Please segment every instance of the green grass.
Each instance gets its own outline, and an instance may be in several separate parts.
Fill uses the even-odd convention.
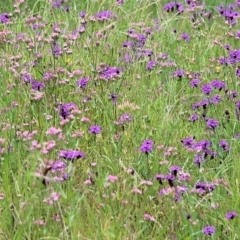
[[[229,36],[229,32],[236,33],[239,29],[239,23],[229,29],[224,20],[214,9],[219,1],[207,1],[206,8],[214,10],[212,22],[205,17],[198,17],[199,23],[194,25],[191,19],[191,12],[186,11],[182,14],[164,12],[163,7],[168,1],[127,1],[121,6],[112,1],[70,1],[63,5],[71,7],[68,12],[63,9],[54,9],[48,1],[27,1],[19,7],[21,13],[14,13],[14,8],[10,4],[1,5],[1,12],[13,12],[8,24],[0,23],[0,31],[9,32],[0,43],[1,67],[0,103],[1,145],[0,166],[0,214],[0,239],[130,239],[239,239],[239,216],[229,221],[225,217],[226,213],[233,211],[240,213],[239,208],[239,143],[240,139],[233,137],[240,132],[239,122],[235,116],[235,104],[240,97],[232,100],[222,91],[215,90],[208,96],[201,91],[201,86],[217,79],[225,82],[229,90],[239,91],[239,79],[236,75],[237,64],[232,66],[220,65],[218,59],[230,53],[220,45],[231,44],[231,50],[238,49],[238,40]],[[70,178],[66,181],[43,183],[45,177],[53,178],[56,174],[48,171],[44,177],[43,173],[50,161],[64,160],[58,157],[60,151],[69,149],[80,150],[85,153],[85,158],[73,162],[65,161]],[[183,172],[191,174],[191,180],[182,182],[175,180],[175,186],[184,186],[188,189],[186,193],[181,195],[181,201],[174,201],[174,193],[160,196],[159,191],[170,186],[166,179],[162,186],[154,177],[158,174],[169,174],[169,167],[179,165]],[[196,142],[206,139],[211,141],[211,150],[217,152],[218,156],[213,159],[208,158],[199,169],[193,162],[196,151],[191,151],[182,145],[181,140],[195,136]],[[145,70],[149,60],[148,56],[139,57],[140,49],[121,48],[123,42],[132,40],[127,35],[128,29],[133,29],[139,34],[144,34],[147,27],[152,29],[143,48],[154,51],[150,59],[158,62],[154,70]],[[200,119],[194,123],[189,121],[190,115],[197,112],[200,118],[203,110],[193,111],[192,104],[216,95],[221,95],[223,99],[219,104],[212,104],[207,107],[207,117],[218,120],[220,124],[214,131],[207,129],[205,120]],[[112,67],[122,68],[121,76],[109,81],[99,79],[99,69],[102,63]],[[218,183],[214,191],[203,195],[192,192],[197,182],[213,182],[221,178],[228,184]],[[67,117],[68,122],[63,124],[59,112],[60,103],[75,103],[80,113],[73,113],[73,117]],[[118,16],[105,21],[91,21],[89,17],[103,10],[110,10]],[[24,82],[22,75],[29,73],[32,78],[46,85],[41,91],[31,90],[31,84]],[[150,154],[141,153],[140,148],[145,139],[152,139],[155,144]],[[86,31],[75,36],[71,33],[84,24],[79,14],[82,10],[87,12]],[[200,85],[195,89],[188,85],[193,78],[192,73],[200,72]],[[131,114],[132,120],[124,125],[115,124],[123,113]],[[42,16],[36,22],[44,25],[36,30],[26,20],[33,16]],[[211,236],[204,235],[201,230],[208,225],[216,226],[216,233]],[[75,82],[84,77],[90,77],[86,89],[80,89]],[[88,132],[91,125],[99,125],[102,129],[101,134],[93,135]],[[219,140],[226,139],[230,147],[230,152],[224,152],[219,145]],[[53,45],[57,41],[63,53],[58,57],[53,54]],[[170,75],[177,70],[185,70],[188,74],[180,79]],[[61,133],[54,135],[45,134],[51,126],[61,129]],[[59,37],[52,37],[54,24],[60,28]],[[128,63],[121,60],[126,53],[133,58],[134,62]],[[117,103],[113,105],[109,97],[113,93],[118,94]],[[187,42],[181,39],[181,33],[189,33],[191,40]],[[56,76],[44,81],[45,72],[53,72]],[[159,19],[160,31],[155,31],[153,19]],[[51,194],[59,193],[61,198],[50,201]],[[108,180],[110,175],[119,177],[115,183]],[[81,75],[70,76],[76,70],[84,71]],[[34,139],[41,146],[31,149]],[[155,220],[144,219],[144,214],[150,214]],[[225,110],[230,112],[230,120],[226,118]],[[82,132],[82,136],[74,137],[75,132]],[[65,45],[73,54],[66,54]],[[152,182],[152,185],[143,184],[143,180]],[[168,59],[161,58],[162,54],[168,54]],[[39,94],[43,94],[42,98],[34,100]],[[20,135],[26,131],[29,138]],[[85,184],[90,178],[93,184]],[[54,144],[44,153],[50,143]],[[169,62],[175,63],[170,66],[165,65]],[[134,169],[134,174],[130,173],[129,169]],[[190,220],[185,216],[191,214]],[[82,119],[89,118],[89,122]],[[87,98],[91,101],[82,101]],[[37,131],[31,136],[32,131]]]

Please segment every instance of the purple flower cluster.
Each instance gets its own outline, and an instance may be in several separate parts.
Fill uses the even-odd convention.
[[[76,107],[77,106],[73,103],[68,103],[64,104],[61,104],[60,107],[60,116],[65,119],[67,119],[65,118],[71,114],[71,110],[75,109]]]
[[[106,66],[104,70],[100,73],[100,79],[107,80],[114,80],[115,78],[120,76],[122,71],[122,69],[121,68]]]
[[[154,142],[155,141],[148,139],[150,140],[144,140],[142,144],[140,149],[141,151],[142,152],[148,155],[151,151],[152,153]]]
[[[0,15],[0,22],[4,23],[5,24],[9,22],[9,17],[11,16],[7,13],[4,13]]]
[[[90,134],[95,134],[93,135],[100,134],[102,130],[100,126],[94,125],[95,126],[90,126],[89,131]]]
[[[179,2],[171,2],[169,3],[164,6],[164,10],[167,12],[174,12],[175,10],[175,8],[177,12],[180,13],[184,11],[184,6]]]
[[[215,233],[216,229],[214,226],[207,226],[203,229],[202,233],[203,231],[203,234],[208,235],[213,235]]]
[[[88,82],[90,78],[88,77],[84,78],[79,79],[76,83],[77,83],[77,86],[81,87],[79,88],[85,89],[87,86]]]
[[[108,20],[112,18],[114,15],[114,13],[112,11],[108,10],[104,11],[103,11],[96,14],[96,16],[97,20],[102,21]]]
[[[70,161],[73,161],[80,158],[84,158],[85,156],[86,155],[82,152],[78,150],[64,150],[60,152],[58,156]]]
[[[198,193],[203,194],[209,193],[213,191],[216,187],[217,186],[213,183],[210,183],[200,182],[196,184],[195,187],[196,188]]]

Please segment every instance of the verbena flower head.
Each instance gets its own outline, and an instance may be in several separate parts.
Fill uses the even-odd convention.
[[[77,83],[77,84],[80,88],[85,89],[88,83],[89,79],[90,78],[82,78],[78,80]]]
[[[60,116],[64,118],[64,119],[68,116],[70,115],[71,111],[71,110],[76,109],[76,105],[73,103],[67,103],[65,104],[61,104],[60,107]]]
[[[112,102],[112,104],[116,104],[117,98],[118,100],[118,95],[116,94],[110,94],[109,98]]]
[[[205,228],[204,226],[203,232],[202,230],[203,234],[208,235],[213,235],[215,233],[216,229],[214,226],[206,226]]]
[[[200,80],[198,79],[192,79],[191,83],[190,81],[190,86],[194,88],[195,87],[196,87],[200,84]]]
[[[93,134],[97,135],[95,134],[100,134],[102,130],[100,126],[94,125],[96,126],[90,126],[89,131],[89,133]]]
[[[216,185],[214,183],[210,183],[200,182],[196,184],[195,187],[200,194],[203,194],[211,192],[216,188]]]
[[[84,158],[85,156],[86,155],[82,152],[78,150],[64,150],[60,152],[58,156],[59,157],[61,157],[67,160],[68,160],[72,161],[80,158]]]
[[[231,211],[233,212],[228,212],[225,217],[226,217],[227,220],[231,220],[238,216],[237,212]]]
[[[157,61],[150,61],[147,63],[146,70],[153,70],[156,65],[157,65]]]
[[[171,166],[170,168],[170,172],[172,172],[175,177],[177,174],[177,172],[181,171],[181,167],[179,166]]]
[[[190,137],[187,138],[182,140],[181,139],[181,143],[186,147],[192,147],[194,142],[194,138]]]
[[[9,22],[9,14],[8,13],[4,13],[0,15],[0,20],[1,22],[6,24],[7,23]]]
[[[214,80],[210,83],[213,88],[214,86],[214,88],[219,90],[220,91],[225,88],[226,88],[226,84],[223,82],[219,80]]]
[[[113,17],[114,15],[114,13],[112,11],[108,10],[104,11],[103,11],[96,14],[96,18],[100,21],[108,20],[109,19]]]
[[[142,144],[140,149],[141,151],[142,152],[148,154],[153,150],[153,144],[154,144],[153,140],[149,140],[151,139],[147,140],[144,140]]]
[[[189,119],[190,121],[194,122],[198,120],[199,118],[197,114],[192,114]]]
[[[190,40],[190,36],[186,33],[182,33],[181,38],[186,41],[189,42]]]
[[[207,127],[213,130],[217,127],[219,126],[219,122],[217,120],[213,119],[210,119],[210,117],[207,121]]]
[[[122,125],[126,123],[130,123],[132,120],[132,116],[130,114],[126,113],[125,113],[121,115],[118,121],[115,122],[115,124],[120,125]]]
[[[206,85],[203,85],[201,89],[204,94],[209,95],[212,91],[212,86],[208,84],[204,84]]]

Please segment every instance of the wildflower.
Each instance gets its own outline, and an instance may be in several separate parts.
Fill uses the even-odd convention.
[[[199,168],[200,166],[200,164],[205,161],[205,157],[204,154],[200,154],[198,153],[195,155],[194,162]]]
[[[112,11],[108,10],[104,11],[103,11],[96,14],[96,18],[100,21],[103,21],[109,19],[114,15]]]
[[[229,220],[233,219],[239,215],[237,213],[233,211],[234,212],[228,212],[225,216],[227,220]]]
[[[211,102],[215,104],[219,103],[222,99],[222,97],[218,94],[214,96],[213,96],[211,100]]]
[[[196,87],[200,84],[200,80],[198,79],[192,79],[191,83],[190,81],[190,86],[194,88],[195,87]]]
[[[68,103],[64,104],[61,104],[60,107],[60,116],[64,118],[65,120],[66,118],[66,117],[70,115],[70,112],[71,110],[76,108],[76,105],[73,103]]]
[[[91,126],[89,129],[89,133],[92,134],[96,134],[94,135],[99,134],[102,132],[100,131],[102,131],[100,126]]]
[[[109,99],[112,100],[112,104],[116,104],[117,98],[118,100],[118,95],[116,94],[110,94]]]
[[[83,12],[80,12],[79,16],[82,18],[85,18],[86,14],[86,11],[81,11]]]
[[[194,142],[194,138],[190,137],[187,138],[182,140],[181,139],[181,143],[186,147],[192,147],[192,146]]]
[[[216,229],[214,226],[207,226],[203,229],[202,233],[203,231],[203,234],[208,235],[213,235],[215,233]]]
[[[154,140],[144,140],[142,144],[140,149],[142,153],[143,152],[147,154],[148,154],[152,151],[154,142],[152,141]]]
[[[155,221],[155,218],[149,214],[144,214],[143,219],[146,220]]]
[[[131,190],[132,193],[136,193],[141,195],[142,193],[143,192],[139,189],[136,188]]]
[[[171,166],[170,168],[170,172],[172,172],[175,177],[180,170],[181,172],[181,167],[179,166]]]
[[[62,132],[63,131],[59,128],[51,127],[47,130],[46,134],[49,135],[55,135]]]
[[[223,82],[218,80],[214,80],[209,84],[216,89],[218,89],[220,91],[226,87],[226,84]]]
[[[150,61],[147,63],[146,70],[153,70],[156,65],[157,65],[157,62],[155,61]]]
[[[82,78],[77,81],[77,86],[78,86],[83,89],[85,89],[88,83],[89,79],[90,78]]]
[[[198,192],[202,194],[203,193],[207,193],[212,192],[215,188],[216,187],[214,183],[208,183],[200,182],[196,184],[195,187],[196,188]]]
[[[84,158],[85,157],[84,153],[78,150],[64,150],[60,152],[58,156],[64,158],[64,159],[72,161],[80,158]]]
[[[182,39],[188,42],[190,41],[190,37],[187,33],[183,33],[181,36]]]
[[[219,142],[219,146],[222,147],[223,151],[229,151],[230,149],[230,148],[227,141],[226,140],[222,140]]]
[[[212,86],[208,84],[204,84],[206,85],[203,85],[201,89],[203,93],[207,95],[211,93],[212,91]]]
[[[175,176],[171,174],[169,174],[165,176],[165,179],[167,179],[170,186],[170,187],[174,187],[174,184]]]
[[[32,89],[38,91],[39,91],[45,87],[45,84],[39,81],[33,80],[31,81]]]
[[[117,176],[109,175],[107,178],[108,181],[113,182],[118,181],[118,177]]]
[[[51,166],[51,172],[54,172],[52,173],[57,172],[63,172],[64,171],[66,167],[66,163],[63,162],[59,160],[57,161],[55,161]]]
[[[189,119],[190,121],[194,122],[199,119],[198,115],[196,114],[192,114]]]
[[[217,120],[213,119],[208,118],[210,119],[207,120],[207,127],[213,130],[218,126],[219,126],[219,122]]]

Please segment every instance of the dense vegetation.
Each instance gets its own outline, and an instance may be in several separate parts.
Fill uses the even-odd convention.
[[[176,2],[152,0],[59,1],[47,0],[36,1],[18,0],[14,5],[9,0],[1,4],[0,25],[0,74],[1,78],[0,93],[0,127],[0,239],[168,239],[239,239],[240,167],[239,163],[240,137],[240,103],[239,88],[240,66],[240,26],[238,21],[240,14],[240,1],[230,2],[188,0]]]

